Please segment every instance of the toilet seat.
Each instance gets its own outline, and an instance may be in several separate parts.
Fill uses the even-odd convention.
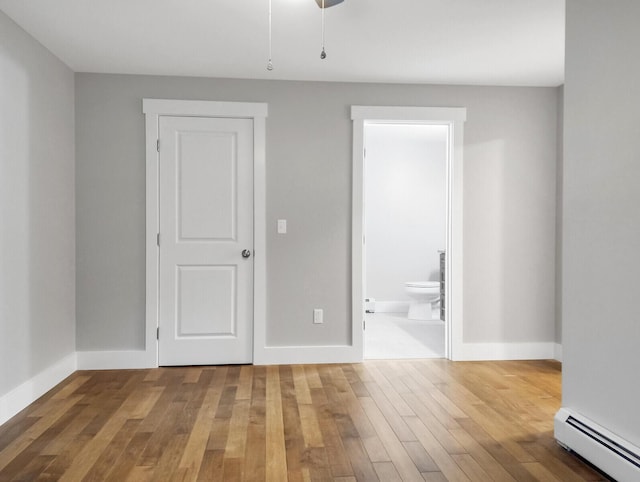
[[[415,288],[435,288],[440,286],[440,282],[436,281],[417,281],[415,282],[407,282],[404,284],[408,287]]]

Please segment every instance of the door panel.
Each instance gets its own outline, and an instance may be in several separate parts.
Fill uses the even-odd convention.
[[[233,119],[162,116],[160,120],[160,252],[159,355],[160,365],[180,365],[250,363],[252,359],[253,305],[253,257],[243,258],[242,250],[253,251],[253,127],[250,119]]]
[[[177,132],[177,164],[179,195],[179,208],[180,240],[217,239],[236,239],[237,205],[236,191],[237,181],[237,160],[235,151],[236,133],[186,132]],[[216,163],[210,160],[216,158]]]
[[[176,291],[176,302],[178,307],[176,336],[180,338],[196,336],[235,336],[237,330],[235,317],[236,305],[236,268],[229,266],[178,266],[178,287]]]

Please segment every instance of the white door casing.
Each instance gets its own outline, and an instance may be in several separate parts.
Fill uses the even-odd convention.
[[[253,136],[251,119],[161,116],[159,120],[160,143],[159,168],[160,179],[159,328],[159,365],[179,365],[248,363],[252,362],[253,242]]]
[[[446,293],[446,304],[447,322],[445,326],[445,357],[454,360],[459,357],[463,346],[463,288],[462,277],[463,255],[463,134],[466,117],[466,108],[419,107],[411,106],[354,106],[350,109],[353,123],[353,182],[352,215],[352,331],[353,347],[357,352],[360,360],[363,355],[363,335],[362,320],[364,320],[364,249],[363,245],[364,223],[364,137],[365,125],[378,123],[393,124],[428,124],[445,125],[449,127],[449,147],[447,155],[447,192]]]
[[[259,362],[264,349],[266,336],[266,291],[265,168],[265,129],[268,106],[264,103],[226,102],[159,99],[143,99],[146,129],[146,302],[145,348],[137,358],[136,367],[150,367],[159,365],[159,355],[157,333],[159,326],[161,300],[165,300],[160,291],[160,250],[157,237],[160,232],[160,154],[166,147],[158,148],[160,133],[160,120],[165,117],[188,117],[218,119],[239,119],[252,125],[252,163],[253,183],[251,187],[253,196],[252,210],[253,250],[250,258],[253,269],[252,289],[253,299],[253,310],[250,304],[247,311],[252,311],[253,329],[249,329],[249,352],[251,357],[247,361]],[[204,277],[204,283],[212,287],[223,282],[225,276],[229,277],[229,270],[225,267],[217,271],[213,269],[205,270],[182,269],[181,281],[186,288],[194,284],[200,285],[198,279]],[[203,311],[215,311],[215,304],[206,298],[202,304],[193,293],[191,298],[185,293],[187,305],[183,305],[183,313],[186,317],[186,324],[183,331],[203,329],[194,320],[195,306],[200,306]],[[194,229],[208,229],[209,232],[200,233],[212,238],[221,234],[210,231],[214,228],[187,221],[183,228],[183,237],[194,237]],[[178,363],[190,364],[203,362],[191,359]],[[211,193],[204,192],[203,197],[211,199]],[[163,233],[161,244],[166,245],[166,237]],[[237,363],[231,359],[226,359],[223,363]],[[188,204],[196,199],[187,199]],[[206,363],[217,363],[207,359]],[[189,240],[196,244],[201,241]],[[174,280],[179,279],[176,273]],[[166,333],[160,335],[161,340]]]

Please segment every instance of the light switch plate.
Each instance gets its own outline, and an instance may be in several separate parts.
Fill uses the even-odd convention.
[[[314,309],[313,312],[313,323],[315,324],[319,324],[323,323],[323,310],[321,309]]]
[[[287,230],[287,220],[285,219],[278,219],[277,222],[277,233],[280,234],[286,234]]]

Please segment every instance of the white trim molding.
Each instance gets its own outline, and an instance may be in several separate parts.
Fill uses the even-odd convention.
[[[265,347],[261,354],[260,360],[254,361],[255,364],[268,365],[314,364],[345,363],[358,363],[363,360],[357,356],[351,345],[338,345],[334,346],[271,346]]]
[[[15,388],[6,394],[0,397],[0,426],[36,400],[61,382],[77,370],[77,362],[76,353],[73,352]]]
[[[403,124],[444,125],[449,127],[449,137],[447,159],[447,191],[446,294],[446,304],[447,322],[445,326],[445,357],[457,361],[463,350],[463,219],[463,149],[464,123],[466,119],[466,108],[458,107],[373,106],[354,106],[350,107],[353,125],[352,257],[352,331],[353,349],[362,360],[363,351],[363,331],[361,322],[364,318],[364,291],[363,286],[364,258],[363,236],[364,230],[364,133],[366,125],[379,124]]]
[[[563,348],[562,344],[556,343],[554,345],[554,354],[553,358],[558,361],[561,362],[563,361],[563,353],[562,348]]]
[[[554,359],[555,351],[554,353],[555,344],[552,342],[526,342],[524,343],[462,343],[458,348],[456,355],[456,361],[487,361],[510,360],[539,360]]]
[[[375,313],[406,313],[409,311],[410,301],[375,301]]]
[[[268,114],[268,104],[264,103],[246,102],[234,102],[190,100],[156,99],[143,99],[143,113],[153,115],[180,116],[217,117],[226,118],[266,118]]]
[[[156,335],[158,324],[158,250],[156,239],[159,227],[159,212],[158,183],[159,177],[157,143],[160,116],[186,116],[240,118],[253,119],[254,167],[254,281],[253,342],[253,359],[256,364],[262,359],[266,341],[266,127],[266,118],[268,114],[268,104],[264,103],[172,100],[166,99],[143,99],[143,109],[146,125],[146,280],[146,330],[144,354],[139,355],[134,352],[123,352],[123,359],[144,367],[158,366],[158,346]],[[81,356],[83,364],[98,366],[102,365],[106,368],[128,368],[118,361],[118,352],[107,352],[100,354],[86,354]]]
[[[78,366],[78,370],[95,370],[118,369],[136,369],[153,368],[157,367],[157,363],[149,355],[146,350],[123,350],[121,351],[81,351],[77,352]]]

